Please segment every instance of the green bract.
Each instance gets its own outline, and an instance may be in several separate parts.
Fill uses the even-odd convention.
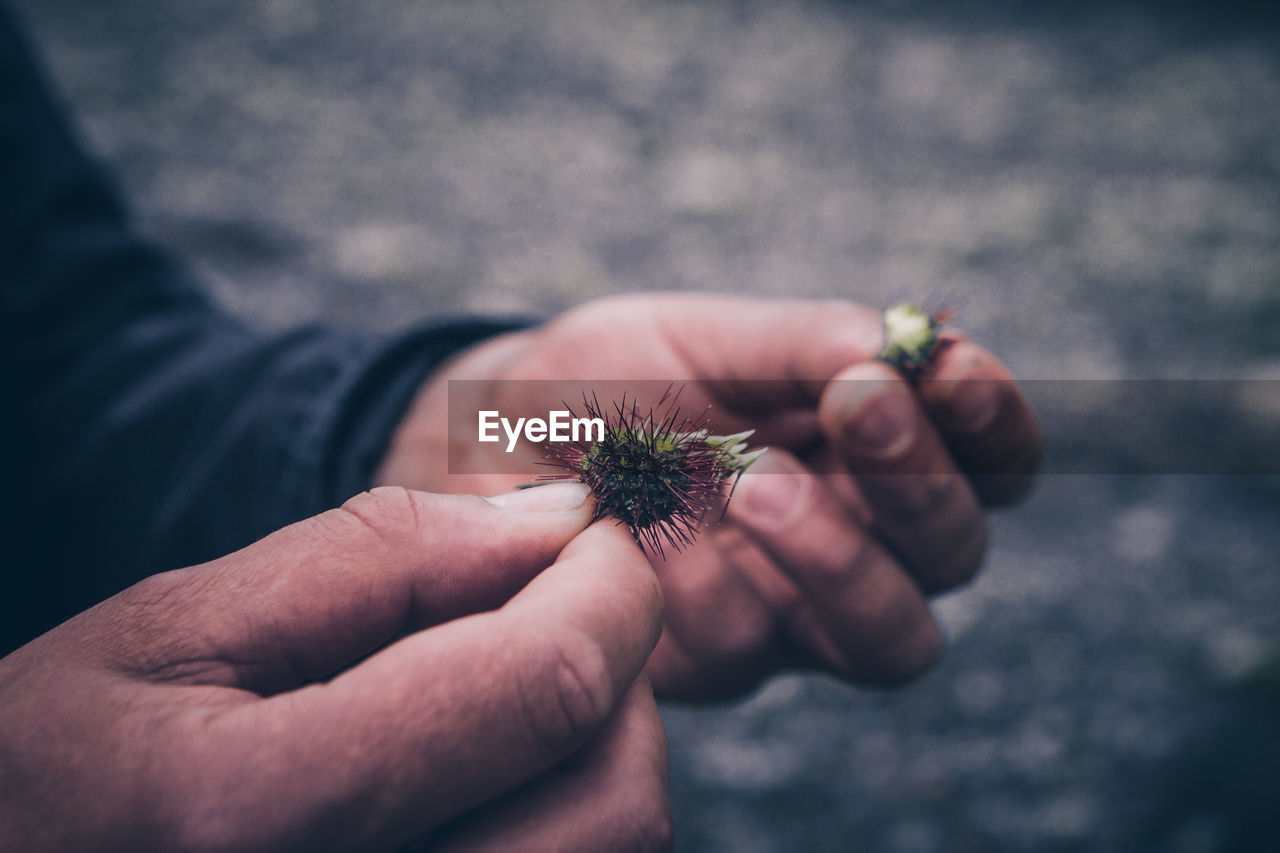
[[[884,312],[884,345],[876,357],[894,367],[910,372],[919,371],[927,362],[938,344],[941,324],[935,317],[920,307],[909,303],[901,303],[890,308]]]

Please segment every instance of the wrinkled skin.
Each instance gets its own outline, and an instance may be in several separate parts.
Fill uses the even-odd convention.
[[[605,523],[587,527],[592,509],[584,486],[567,484],[505,499],[503,508],[475,498],[378,489],[209,564],[153,576],[67,622],[0,661],[0,849],[26,851],[391,851],[429,839],[434,850],[595,849],[651,851],[670,847],[665,738],[650,689],[640,673],[661,629],[661,593],[646,558],[625,533]]]

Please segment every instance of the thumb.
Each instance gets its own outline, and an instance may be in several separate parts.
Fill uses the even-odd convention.
[[[247,793],[243,785],[210,787],[209,800],[221,812],[256,816],[299,849],[372,849],[384,842],[418,837],[543,774],[578,749],[606,725],[637,680],[662,628],[662,591],[647,558],[624,528],[601,520],[573,540],[550,565],[499,610],[467,616],[403,638],[325,683],[245,704],[203,721],[195,753],[236,769],[234,779],[254,779],[257,789]],[[662,749],[651,737],[643,753],[651,758]]]
[[[122,603],[146,608],[146,618],[129,620],[123,639],[134,649],[169,648],[172,636],[183,636],[182,658],[225,662],[227,682],[271,694],[334,673],[401,634],[502,605],[550,563],[569,542],[591,522],[589,490],[580,483],[558,483],[488,499],[466,495],[442,495],[384,487],[354,497],[339,508],[289,526],[240,551],[207,564],[151,577],[118,596]],[[182,606],[153,606],[179,601]]]

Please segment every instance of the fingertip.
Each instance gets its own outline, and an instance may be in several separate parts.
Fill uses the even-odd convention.
[[[927,377],[919,383],[920,394],[926,408],[945,434],[948,444],[986,502],[996,504],[1013,502],[1029,492],[1041,457],[1042,433],[1039,421],[1007,367],[990,352],[972,343],[961,342],[944,354]]]
[[[883,463],[909,456],[921,435],[923,416],[912,390],[898,372],[881,362],[867,362],[847,368],[828,384],[819,403],[819,419],[826,436],[841,450],[846,462],[855,465],[854,473],[864,473],[861,468],[879,469]]]
[[[573,480],[565,480],[531,484],[530,486],[483,498],[490,504],[501,509],[524,512],[561,512],[580,509],[588,518],[590,514],[589,501],[592,495],[591,489],[583,483]]]
[[[607,549],[612,555],[649,566],[647,558],[624,522],[609,515],[595,520],[566,546],[561,558],[569,558],[594,549]]]
[[[1016,394],[1015,381],[1011,373],[991,353],[968,341],[961,341],[941,354],[919,385],[921,396],[934,417],[951,431],[968,434],[981,433],[990,427],[1008,404],[1005,399],[1011,389]]]
[[[790,454],[776,448],[772,448],[742,474],[737,483],[728,511],[736,518],[749,520],[753,527],[773,528],[787,524],[803,514],[812,497],[816,479],[804,466]]]

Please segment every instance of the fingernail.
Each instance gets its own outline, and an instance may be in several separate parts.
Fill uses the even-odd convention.
[[[508,492],[484,499],[498,508],[521,511],[561,511],[573,509],[583,504],[591,494],[591,490],[585,484],[574,481],[548,483],[537,487]]]
[[[950,424],[957,429],[967,432],[977,432],[989,426],[997,415],[999,399],[996,380],[988,378],[970,378],[966,377],[956,381],[945,398],[945,406]]]
[[[883,458],[891,457],[902,453],[912,443],[915,416],[914,405],[903,390],[891,387],[883,391],[869,393],[852,407],[852,414],[846,422],[846,432],[862,451],[874,457]]]
[[[790,513],[801,498],[808,474],[805,469],[778,453],[767,453],[743,475],[745,493],[742,497],[745,506],[750,512],[765,516],[782,517]]]

